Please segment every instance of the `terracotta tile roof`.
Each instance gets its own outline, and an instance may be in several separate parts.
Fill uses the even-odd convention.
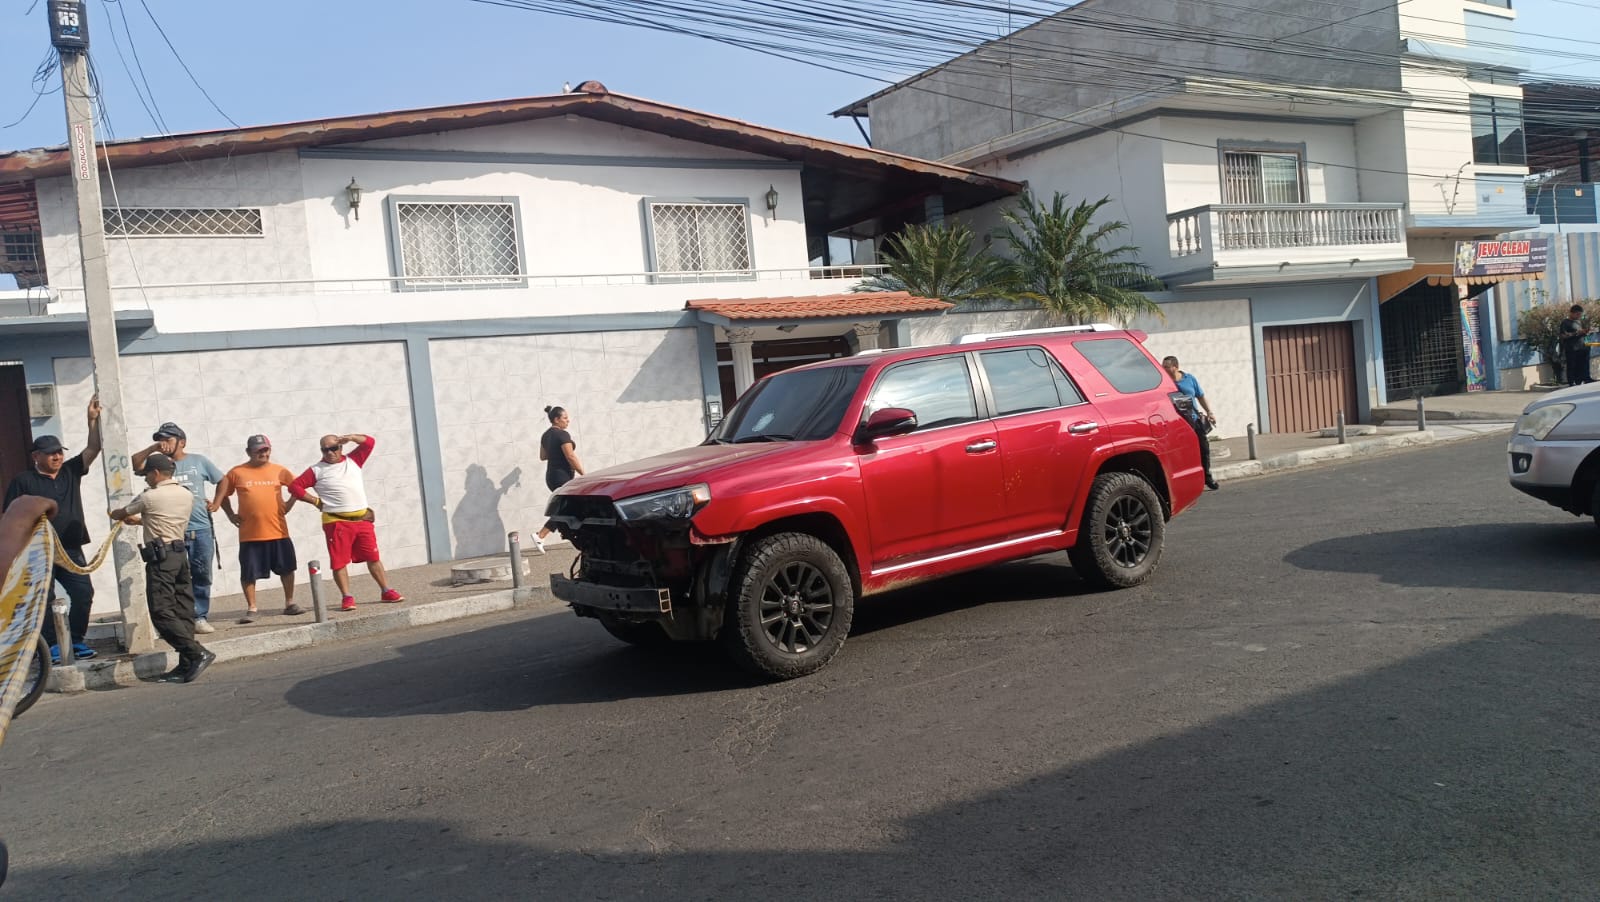
[[[747,299],[712,299],[690,300],[685,309],[707,312],[733,320],[818,319],[917,313],[938,313],[955,305],[940,300],[916,296],[901,292],[866,292],[816,296],[781,297]]]

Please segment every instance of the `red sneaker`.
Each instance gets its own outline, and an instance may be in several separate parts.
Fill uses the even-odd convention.
[[[380,597],[381,601],[387,603],[397,603],[405,600],[403,595],[396,590],[391,588],[383,592]]]
[[[342,598],[341,611],[352,611],[356,609],[356,603],[354,597],[347,595]]]

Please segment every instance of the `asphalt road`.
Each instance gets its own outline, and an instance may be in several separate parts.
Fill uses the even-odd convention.
[[[815,678],[755,686],[700,650],[651,653],[623,647],[570,614],[494,617],[212,669],[201,682],[47,699],[18,722],[0,754],[0,833],[12,847],[12,878],[0,895],[28,899],[365,899],[369,898],[742,899],[1594,898],[1600,891],[1600,636],[1595,610],[1600,536],[1595,526],[1518,495],[1506,486],[1502,436],[1228,485],[1172,524],[1165,561],[1150,586],[1120,593],[1087,594],[1059,556],[1028,562],[864,602],[842,656]]]

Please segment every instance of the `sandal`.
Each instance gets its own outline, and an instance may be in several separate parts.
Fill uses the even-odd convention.
[[[295,616],[305,614],[306,610],[297,604],[291,603],[284,609],[283,614],[287,616]]]
[[[242,625],[254,623],[259,614],[259,612],[255,610],[249,610],[242,616],[238,622]]]

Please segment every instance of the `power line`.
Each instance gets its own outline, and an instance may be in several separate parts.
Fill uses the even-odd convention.
[[[131,26],[128,21],[123,3],[118,0],[103,0],[103,6],[115,6],[119,14],[135,64],[138,70],[137,80],[123,53],[121,43],[111,19],[107,16],[107,30],[111,35],[114,47],[124,70],[135,93],[150,119],[153,127],[160,133],[167,133],[171,131],[162,116],[138,53]],[[142,91],[140,85],[142,81],[143,87]]]
[[[61,91],[60,85],[51,88],[43,87],[50,83],[59,66],[59,57],[53,48],[48,50],[46,56],[37,66],[31,79],[31,85],[34,95],[33,100],[19,118],[0,127],[1,128],[11,128],[21,124],[28,118],[44,96]]]
[[[140,0],[140,4],[175,58],[193,83],[210,104],[214,110],[237,129],[242,127],[224,111],[218,105],[191,70],[155,16],[146,0]]]

